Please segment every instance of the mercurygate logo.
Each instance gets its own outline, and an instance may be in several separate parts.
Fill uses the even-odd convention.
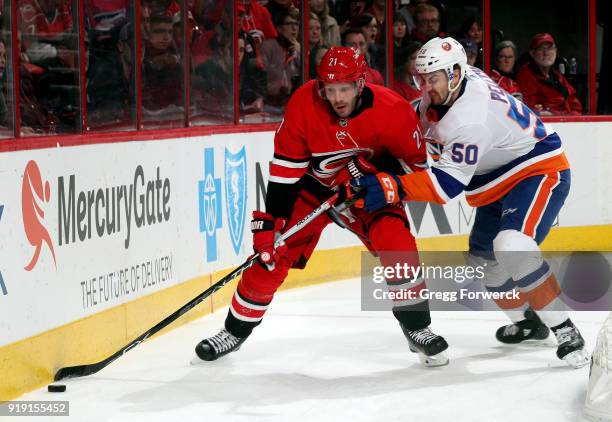
[[[81,188],[76,174],[58,176],[56,196],[52,195],[50,182],[44,179],[37,163],[32,159],[25,167],[22,188],[22,213],[25,232],[29,242],[35,248],[32,258],[25,268],[29,272],[36,266],[43,247],[47,245],[57,268],[55,247],[116,234],[124,233],[124,248],[129,249],[133,229],[162,223],[169,220],[171,212],[170,201],[171,186],[169,178],[161,178],[161,168],[157,166],[155,178],[147,177],[141,164],[136,167],[131,183],[109,187],[93,187]],[[57,201],[57,242],[54,247],[49,231],[50,222],[46,211],[52,199]]]
[[[125,232],[124,248],[129,249],[133,223],[136,228],[140,228],[165,222],[169,220],[171,211],[170,200],[171,184],[168,178],[161,179],[159,166],[156,170],[156,178],[146,179],[143,167],[139,164],[135,169],[132,183],[110,187],[101,187],[84,190],[77,190],[76,174],[69,175],[67,182],[63,175],[58,178],[58,245],[85,241],[91,239],[92,235],[99,238],[116,233]]]

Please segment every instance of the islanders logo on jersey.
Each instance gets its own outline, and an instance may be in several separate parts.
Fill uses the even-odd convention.
[[[246,218],[247,186],[247,164],[245,147],[243,146],[237,153],[233,153],[226,148],[225,151],[225,200],[230,236],[233,248],[236,254],[239,254],[242,243]]]
[[[441,48],[446,51],[450,51],[452,48],[451,44],[447,42],[443,42],[445,43],[442,43]]]

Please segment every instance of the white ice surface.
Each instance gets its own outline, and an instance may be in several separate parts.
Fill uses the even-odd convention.
[[[67,393],[50,393],[44,388],[22,396],[18,400],[70,400],[70,417],[43,418],[47,420],[102,421],[354,421],[457,421],[476,422],[579,421],[588,381],[588,366],[574,371],[556,358],[554,346],[503,346],[494,339],[495,328],[507,322],[501,312],[437,312],[432,314],[432,328],[449,342],[450,366],[438,368],[421,368],[416,355],[409,352],[405,338],[390,312],[360,312],[360,282],[356,279],[307,287],[278,294],[262,323],[239,351],[214,362],[190,365],[195,344],[203,338],[216,333],[223,323],[227,309],[223,309],[139,346],[97,374],[89,377],[65,381]],[[581,312],[571,315],[591,349],[607,312]]]

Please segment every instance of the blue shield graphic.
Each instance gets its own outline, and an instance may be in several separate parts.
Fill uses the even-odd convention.
[[[237,153],[233,153],[226,148],[225,151],[225,195],[226,211],[228,222],[230,236],[235,253],[239,254],[242,243],[246,218],[247,186],[247,164],[245,147],[243,146]]]
[[[206,241],[206,258],[207,262],[212,262],[217,260],[217,242],[216,233],[222,226],[222,218],[221,214],[222,210],[221,197],[221,179],[214,177],[214,148],[206,148],[204,152],[204,179],[198,182],[199,220],[199,231],[205,233]]]

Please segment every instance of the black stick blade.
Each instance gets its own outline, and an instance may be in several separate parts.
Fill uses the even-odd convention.
[[[63,379],[73,378],[87,376],[96,373],[107,365],[106,361],[93,364],[80,365],[60,368],[56,373],[54,377],[54,381],[59,381]]]

